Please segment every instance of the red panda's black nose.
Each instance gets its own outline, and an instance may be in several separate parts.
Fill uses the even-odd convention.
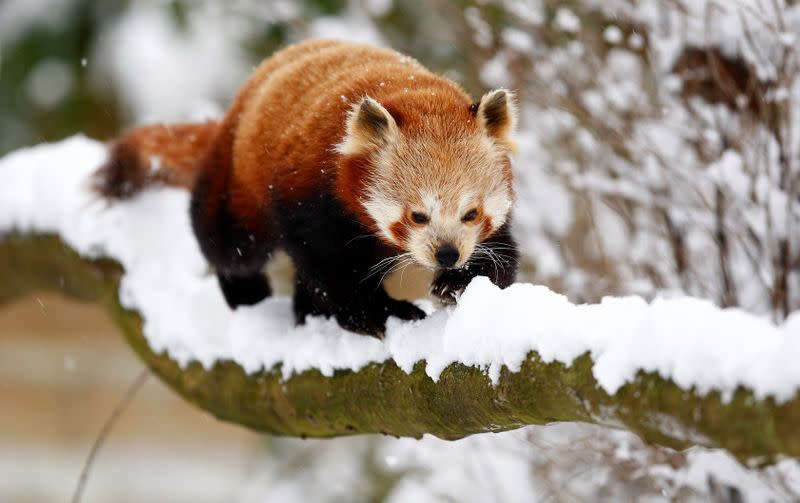
[[[445,267],[452,267],[457,261],[459,257],[459,252],[453,245],[449,244],[445,244],[438,249],[435,256],[437,261],[440,266]]]

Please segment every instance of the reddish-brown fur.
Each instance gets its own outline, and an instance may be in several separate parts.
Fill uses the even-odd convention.
[[[301,199],[321,183],[326,176],[335,176],[344,204],[366,224],[372,224],[357,201],[360,196],[359,186],[367,177],[363,173],[369,166],[361,159],[342,160],[331,147],[342,140],[347,113],[364,96],[369,95],[394,115],[400,126],[407,134],[417,134],[423,127],[424,115],[443,115],[452,117],[453,128],[463,128],[469,122],[471,98],[456,85],[430,72],[409,58],[392,51],[373,47],[333,41],[312,41],[280,51],[266,61],[244,87],[222,125],[235,129],[231,184],[233,206],[239,214],[252,214],[272,197],[268,189],[269,185],[290,189],[290,194],[277,194],[281,198]]]

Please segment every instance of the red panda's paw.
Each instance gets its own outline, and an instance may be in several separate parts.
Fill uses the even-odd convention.
[[[390,299],[388,309],[389,316],[395,316],[403,320],[419,320],[426,317],[426,313],[421,309],[412,303],[407,301],[392,299]]]
[[[295,290],[293,300],[293,309],[295,317],[295,321],[297,325],[301,325],[305,323],[307,316],[330,316],[330,312],[323,308],[321,303],[314,297],[302,281],[298,278],[295,284]]]
[[[385,337],[385,327],[386,315],[382,317],[373,313],[365,311],[347,311],[345,312],[339,312],[336,316],[336,320],[341,327],[349,331],[382,339]]]
[[[384,339],[386,321],[390,315],[405,320],[419,320],[426,316],[425,312],[410,302],[394,299],[387,297],[381,302],[376,302],[361,309],[341,311],[336,316],[337,321],[341,327],[354,332],[375,337],[380,339]]]
[[[239,306],[253,305],[272,295],[272,291],[268,279],[263,273],[259,272],[248,276],[237,276],[218,273],[217,276],[220,287],[227,304],[232,310]]]
[[[443,269],[436,274],[430,288],[430,293],[437,298],[444,304],[451,305],[455,304],[472,278],[464,269]]]

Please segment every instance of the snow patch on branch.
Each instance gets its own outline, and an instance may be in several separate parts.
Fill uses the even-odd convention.
[[[104,144],[78,136],[55,144],[20,150],[0,160],[0,232],[56,233],[84,257],[112,257],[126,268],[119,291],[122,304],[143,314],[144,333],[154,351],[166,351],[183,366],[195,359],[207,367],[219,360],[235,360],[250,373],[280,364],[285,377],[314,368],[329,376],[337,369],[357,370],[370,363],[392,359],[409,373],[417,361],[425,360],[427,374],[435,380],[446,366],[456,362],[485,368],[495,380],[502,365],[515,372],[533,350],[545,361],[570,362],[587,351],[593,357],[595,378],[606,391],[612,394],[642,370],[656,372],[686,389],[696,386],[701,393],[714,389],[730,394],[740,385],[751,389],[760,397],[771,395],[782,401],[793,397],[800,385],[800,317],[796,314],[780,325],[737,309],[719,309],[708,301],[688,297],[659,298],[649,304],[640,297],[606,298],[598,304],[578,305],[540,285],[516,284],[502,291],[482,277],[470,284],[457,307],[437,310],[424,320],[409,323],[390,318],[384,342],[348,332],[329,319],[310,317],[306,325],[295,328],[289,298],[271,298],[255,306],[229,311],[192,235],[188,213],[189,195],[184,191],[166,188],[149,190],[130,201],[109,204],[95,196],[88,188],[88,178],[105,157]]]

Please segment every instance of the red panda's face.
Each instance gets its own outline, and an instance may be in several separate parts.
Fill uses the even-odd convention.
[[[418,263],[431,269],[446,267],[463,267],[473,255],[480,242],[486,239],[505,223],[512,205],[512,190],[507,157],[494,152],[491,143],[478,137],[453,139],[448,143],[439,138],[424,137],[402,138],[398,144],[382,153],[377,161],[376,172],[380,173],[368,186],[363,203],[368,214],[372,217],[381,236],[399,248],[410,253]]]
[[[452,120],[436,116],[424,118],[423,123],[413,131],[402,130],[380,104],[366,98],[360,108],[375,116],[366,118],[362,125],[368,129],[355,132],[372,141],[372,170],[361,199],[364,210],[372,220],[379,236],[410,255],[416,262],[431,269],[464,267],[472,257],[482,255],[480,243],[486,240],[506,222],[512,206],[513,197],[510,159],[511,141],[507,136],[513,126],[514,112],[507,92],[500,90],[484,96],[474,116],[467,115],[466,124],[454,124]],[[345,142],[353,137],[354,119],[352,115],[347,137],[339,151],[354,146]],[[371,135],[370,126],[380,134],[377,139]]]

